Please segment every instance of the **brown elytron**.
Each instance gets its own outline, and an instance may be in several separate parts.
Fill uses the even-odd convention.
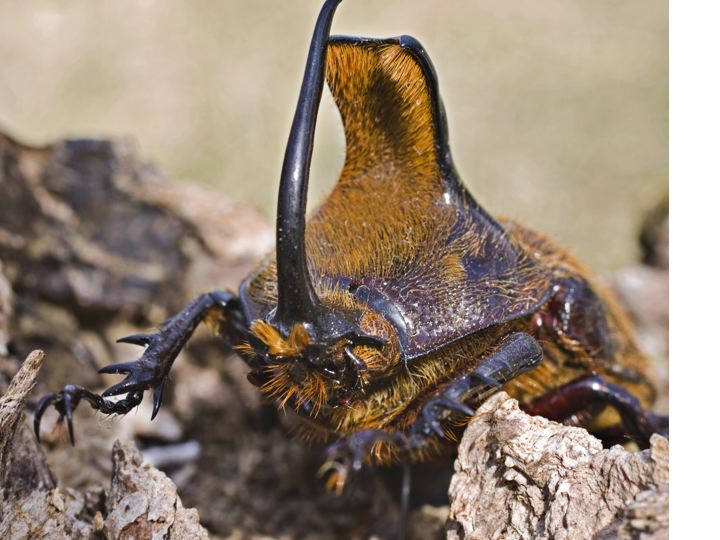
[[[250,380],[280,406],[296,409],[312,432],[326,439],[340,439],[333,451],[386,463],[401,456],[422,460],[452,442],[480,399],[502,386],[530,412],[581,424],[605,434],[624,434],[645,445],[651,433],[667,429],[665,420],[645,411],[655,399],[646,360],[634,344],[628,322],[609,294],[598,287],[582,265],[548,239],[513,222],[489,216],[462,186],[452,163],[444,114],[433,68],[422,46],[409,36],[393,39],[327,38],[337,0],[327,0],[318,19],[283,169],[279,207],[277,254],[241,283],[238,293],[217,292],[201,295],[182,312],[165,322],[158,333],[131,336],[122,340],[147,347],[140,360],[106,367],[101,371],[128,375],[100,396],[75,385],[43,398],[36,415],[36,430],[44,411],[51,404],[67,419],[82,398],[104,413],[126,413],[139,403],[145,390],[152,389],[156,413],[161,404],[164,382],[177,354],[200,322],[208,322],[251,366]],[[346,136],[346,161],[338,183],[323,204],[305,221],[305,204],[313,134],[324,75],[341,114]],[[125,394],[119,402],[105,398]]]

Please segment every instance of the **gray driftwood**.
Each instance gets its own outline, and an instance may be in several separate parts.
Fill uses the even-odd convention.
[[[520,410],[516,401],[500,392],[484,403],[468,426],[461,442],[450,489],[451,507],[448,528],[448,539],[579,539],[599,538],[645,539],[667,538],[668,440],[659,436],[653,436],[650,449],[640,452],[629,452],[619,446],[606,449],[584,429],[564,426],[540,417],[531,417]]]

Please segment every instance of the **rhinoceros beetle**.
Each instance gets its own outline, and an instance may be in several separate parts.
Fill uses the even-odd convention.
[[[302,417],[307,428],[334,442],[328,455],[349,457],[353,465],[427,459],[452,442],[481,399],[499,387],[516,397],[527,412],[578,424],[600,434],[628,436],[645,447],[652,433],[667,430],[667,419],[647,412],[656,394],[648,376],[648,362],[636,345],[626,316],[579,262],[546,237],[512,221],[489,215],[463,186],[452,162],[445,116],[434,68],[423,46],[413,37],[382,39],[329,36],[332,18],[340,0],[326,0],[317,19],[282,168],[278,203],[275,254],[242,281],[237,292],[218,291],[202,294],[153,333],[132,335],[118,341],[146,347],[139,360],[105,366],[100,372],[126,376],[99,395],[73,384],[42,398],[35,413],[35,434],[46,409],[52,405],[66,421],[73,441],[72,413],[82,399],[104,414],[126,414],[140,403],[146,390],[153,391],[153,419],[161,406],[164,387],[175,358],[201,322],[207,322],[250,366],[249,380],[280,407],[292,408]],[[346,160],[336,187],[306,220],[307,190],[317,112],[325,79],[340,111],[346,138]],[[341,484],[345,473],[338,468],[335,480]]]

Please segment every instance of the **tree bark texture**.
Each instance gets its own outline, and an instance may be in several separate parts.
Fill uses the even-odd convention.
[[[602,444],[583,429],[561,425],[541,417],[531,417],[520,410],[517,402],[501,392],[488,399],[480,408],[466,430],[461,442],[450,489],[451,509],[448,524],[448,539],[504,539],[511,540],[548,539],[631,538],[656,539],[667,538],[669,473],[667,439],[654,434],[649,450],[630,452],[619,446],[603,449]]]

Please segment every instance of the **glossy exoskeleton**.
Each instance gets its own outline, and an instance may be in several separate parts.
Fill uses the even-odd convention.
[[[511,221],[491,217],[463,187],[453,165],[434,68],[421,44],[409,36],[384,40],[329,36],[331,21],[340,0],[326,0],[317,21],[282,169],[277,218],[276,254],[243,280],[237,293],[221,291],[203,294],[153,333],[129,336],[119,341],[146,347],[139,360],[107,366],[99,371],[127,376],[100,395],[72,384],[40,400],[35,417],[36,434],[44,411],[53,404],[72,433],[72,413],[82,399],[104,414],[125,414],[138,405],[147,389],[153,391],[153,418],[161,405],[164,386],[176,356],[199,324],[206,321],[250,366],[249,380],[279,406],[295,409],[314,433],[336,441],[330,453],[361,461],[390,462],[403,456],[422,460],[452,442],[480,399],[500,387],[519,400],[527,412],[581,425],[610,437],[628,436],[644,446],[653,432],[667,430],[666,420],[646,411],[655,395],[647,376],[647,362],[634,343],[626,317],[579,263],[549,239]],[[342,116],[346,139],[346,161],[336,187],[306,222],[306,202],[316,116],[325,79]]]

